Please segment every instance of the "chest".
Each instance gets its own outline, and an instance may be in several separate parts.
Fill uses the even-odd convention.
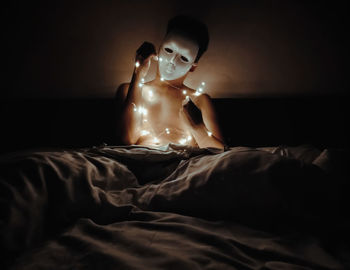
[[[142,135],[138,144],[154,144],[156,139],[158,144],[166,144],[171,142],[183,144],[183,140],[189,140],[190,135],[189,131],[186,129],[186,125],[182,121],[179,115],[180,110],[185,97],[182,92],[172,89],[172,91],[164,91],[164,89],[159,89],[148,86],[148,85],[142,88],[142,99],[139,104],[142,104],[147,111],[143,116],[141,129],[143,130],[145,135]],[[194,140],[190,140],[186,144],[193,144]]]
[[[143,103],[147,111],[147,117],[151,120],[156,120],[161,122],[178,121],[179,117],[179,111],[182,106],[182,102],[184,98],[183,96],[173,92],[168,92],[160,91],[156,89],[150,87],[146,87],[143,91],[142,95],[143,97]]]

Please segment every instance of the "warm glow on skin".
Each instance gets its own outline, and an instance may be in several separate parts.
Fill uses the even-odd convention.
[[[171,133],[169,128],[165,128],[165,129],[164,132],[156,132],[153,130],[147,130],[147,127],[145,127],[145,123],[148,123],[148,119],[146,119],[148,112],[147,108],[144,106],[140,106],[135,109],[134,107],[134,111],[140,113],[138,114],[142,114],[144,118],[141,125],[143,129],[140,132],[140,136],[144,137],[147,136],[151,139],[154,144],[158,145],[161,141],[160,137],[164,136],[165,131],[165,134],[170,135]],[[179,142],[179,144],[183,145],[191,143],[192,137],[191,135],[187,135],[186,137],[182,137],[178,142]],[[152,101],[153,94],[153,90],[151,89],[146,89],[147,95],[148,93],[148,98],[145,99],[150,102]],[[188,95],[186,95],[184,101],[185,103],[189,101],[190,99]],[[207,134],[210,138],[212,136],[212,132],[207,130]],[[187,94],[187,90],[183,90],[182,92],[183,94]],[[203,91],[203,88],[201,87],[199,91]],[[197,91],[193,94],[195,95],[199,92]],[[203,83],[202,81],[202,86],[205,85],[204,81]],[[140,80],[144,82],[144,78]],[[170,138],[170,136],[167,137]]]
[[[118,91],[123,101],[122,126],[121,130],[126,131],[123,141],[127,144],[152,145],[158,146],[170,143],[186,144],[194,146],[223,148],[223,139],[216,118],[214,109],[209,96],[203,93],[205,82],[201,83],[197,90],[192,89],[184,85],[184,81],[189,73],[195,70],[197,63],[193,63],[198,50],[198,45],[192,41],[176,34],[172,34],[167,36],[159,48],[159,55],[151,54],[145,59],[139,58],[139,65],[135,64],[134,72],[131,83],[125,85]],[[158,61],[156,79],[145,83],[145,78],[152,60]],[[193,110],[200,112],[194,114]]]

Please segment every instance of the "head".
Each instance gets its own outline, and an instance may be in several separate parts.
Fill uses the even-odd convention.
[[[194,70],[198,64],[199,59],[207,49],[209,41],[209,36],[207,26],[201,22],[193,18],[181,15],[173,18],[168,22],[165,38],[160,46],[158,54],[159,58],[158,65],[160,76],[167,80],[174,80],[185,76],[189,72]]]

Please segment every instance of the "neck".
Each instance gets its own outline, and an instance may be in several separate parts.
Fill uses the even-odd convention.
[[[185,79],[187,74],[182,77],[179,78],[174,80],[166,80],[162,81],[159,73],[158,71],[155,79],[155,83],[156,82],[161,85],[168,85],[178,89],[180,89],[184,87],[184,85],[183,83]]]

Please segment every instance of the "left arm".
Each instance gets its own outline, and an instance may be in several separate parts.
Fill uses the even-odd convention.
[[[190,108],[184,104],[180,112],[181,116],[192,135],[200,148],[211,147],[217,148],[224,149],[224,140],[220,128],[218,124],[216,115],[215,110],[209,95],[205,94],[201,94],[195,101],[195,105],[200,109],[201,116],[197,116],[192,113]]]

